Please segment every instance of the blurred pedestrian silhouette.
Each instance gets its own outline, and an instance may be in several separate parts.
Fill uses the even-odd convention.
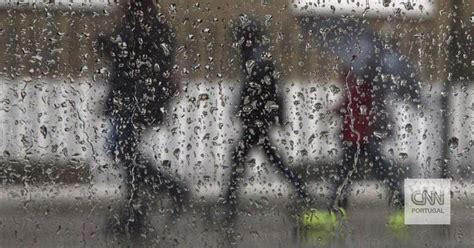
[[[336,175],[333,181],[334,185],[334,190],[331,196],[331,208],[347,207],[347,190],[351,180],[362,171],[361,165],[366,164],[370,165],[368,170],[373,170],[377,178],[385,183],[390,191],[390,202],[392,206],[403,207],[402,182],[406,170],[389,161],[382,152],[382,142],[392,133],[392,124],[387,105],[389,99],[396,97],[415,105],[420,103],[420,88],[415,77],[415,70],[402,55],[397,47],[389,41],[378,38],[362,20],[324,17],[325,18],[308,18],[305,25],[308,34],[312,33],[317,37],[317,41],[324,51],[329,51],[328,55],[337,59],[340,66],[339,74],[342,86],[345,90],[343,104],[339,110],[343,118],[342,136],[343,142],[343,161],[336,166]]]
[[[228,190],[225,197],[227,206],[229,211],[227,218],[231,220],[235,217],[238,199],[239,181],[243,177],[245,169],[245,160],[250,150],[255,147],[262,147],[270,163],[282,172],[289,181],[296,189],[301,205],[309,204],[310,200],[304,184],[295,172],[286,166],[271,141],[269,132],[272,126],[277,122],[282,122],[283,111],[282,106],[282,101],[278,93],[277,86],[277,79],[274,69],[274,64],[268,49],[268,41],[265,40],[262,29],[258,26],[256,21],[250,20],[247,16],[242,15],[237,26],[233,31],[233,35],[237,42],[241,58],[241,69],[243,73],[243,77],[239,108],[239,116],[242,124],[243,134],[234,149],[232,157],[231,175]]]
[[[112,143],[112,152],[116,161],[126,172],[125,179],[127,204],[116,226],[120,230],[132,236],[137,236],[145,232],[147,219],[155,192],[167,191],[175,202],[174,215],[182,211],[182,205],[188,193],[184,186],[159,169],[138,150],[142,136],[146,128],[157,125],[162,121],[164,108],[174,93],[176,87],[171,76],[174,46],[173,32],[167,22],[159,13],[153,0],[132,0],[123,4],[124,14],[121,22],[112,35],[99,37],[98,48],[109,56],[112,61],[112,72],[110,80],[111,90],[106,103],[106,113],[110,116],[113,128]]]

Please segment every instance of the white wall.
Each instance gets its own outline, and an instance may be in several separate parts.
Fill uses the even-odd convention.
[[[0,154],[5,159],[27,159],[31,161],[66,162],[74,159],[90,165],[96,182],[119,182],[118,171],[105,150],[106,140],[109,134],[109,124],[101,112],[106,90],[106,84],[85,79],[76,80],[72,83],[67,80],[46,79],[35,81],[27,80],[3,81],[0,85],[0,120],[2,140],[0,148],[10,152],[10,158]],[[234,141],[238,140],[241,130],[239,120],[235,116],[239,87],[236,82],[187,82],[187,92],[181,94],[169,109],[167,124],[149,130],[144,139],[143,147],[158,164],[164,160],[170,160],[171,166],[168,170],[194,185],[208,185],[219,188],[225,182],[229,172],[229,160]],[[284,159],[292,166],[312,164],[316,167],[323,163],[335,163],[341,156],[339,135],[341,118],[332,111],[341,99],[342,90],[337,94],[333,83],[325,84],[290,82],[280,88],[285,94],[286,109],[288,124],[274,129],[272,136],[275,145],[279,148]],[[384,153],[401,166],[410,167],[415,177],[435,177],[439,175],[439,162],[441,158],[443,141],[441,136],[440,87],[435,86],[423,89],[424,105],[418,109],[395,100],[390,102],[394,124],[394,134],[384,145]],[[472,115],[474,98],[473,86],[455,88],[450,106],[450,136],[458,137],[458,145],[450,154],[450,167],[455,173],[473,162],[472,142],[474,135]],[[253,162],[248,166],[248,175],[257,181],[270,182],[281,180],[270,166],[261,166],[266,160],[258,149],[252,153]],[[43,125],[47,131],[46,138],[41,131]],[[199,100],[202,95],[207,94],[207,100]],[[411,132],[407,129],[407,124],[412,124]]]

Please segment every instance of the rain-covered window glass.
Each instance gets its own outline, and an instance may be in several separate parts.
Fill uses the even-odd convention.
[[[473,67],[474,3],[467,0],[305,0],[182,1],[161,0],[0,0],[0,229],[0,247],[474,247],[474,88]]]

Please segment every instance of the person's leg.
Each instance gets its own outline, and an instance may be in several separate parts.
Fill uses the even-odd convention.
[[[143,182],[148,190],[150,191],[149,194],[154,194],[160,192],[167,192],[173,201],[174,203],[174,208],[173,215],[179,214],[183,211],[184,203],[188,200],[189,196],[189,190],[183,183],[179,182],[174,178],[165,172],[161,170],[153,163],[139,152],[138,151],[137,158],[137,164],[139,164],[142,169],[141,173],[143,176]],[[149,195],[147,200],[152,201],[153,195]]]
[[[336,174],[333,180],[333,189],[332,193],[330,197],[330,208],[347,208],[348,189],[351,182],[350,181],[353,173],[355,173],[359,164],[359,160],[362,156],[363,151],[363,147],[359,147],[359,151],[355,144],[343,144],[343,160],[336,165]]]
[[[327,210],[319,210],[313,208],[303,214],[302,226],[312,228],[308,230],[315,230],[316,235],[320,230],[333,230],[328,232],[334,234],[343,226],[341,225],[347,216],[346,211],[349,185],[354,173],[356,173],[359,162],[359,156],[364,152],[362,147],[344,143],[343,146],[343,160],[336,165],[336,169],[334,177],[331,178],[332,186],[328,201],[329,205]]]
[[[225,204],[229,212],[227,217],[225,218],[230,219],[234,219],[236,212],[236,208],[238,201],[239,182],[244,175],[245,167],[245,160],[250,148],[254,142],[254,137],[250,134],[245,133],[235,148],[232,156],[232,160],[231,171],[228,189],[225,195]]]
[[[123,167],[125,174],[124,180],[126,193],[125,200],[126,201],[119,224],[124,231],[135,238],[142,232],[146,218],[148,206],[148,202],[143,199],[143,192],[142,188],[144,176],[143,166],[136,163],[138,142],[141,134],[141,130],[136,128],[131,121],[127,121],[125,118],[121,118],[113,121],[114,131],[113,142],[115,162]]]
[[[399,208],[403,207],[404,202],[403,195],[402,187],[403,173],[398,166],[391,163],[386,158],[380,151],[381,147],[379,143],[373,141],[369,149],[370,159],[374,165],[374,170],[376,174],[378,180],[382,181],[388,186],[390,194],[389,197],[389,203],[395,207]]]
[[[145,224],[147,220],[147,215],[151,207],[150,201],[148,200],[149,194],[145,189],[144,191],[143,183],[144,175],[143,168],[139,165],[135,163],[131,162],[126,166],[132,166],[126,169],[128,179],[127,180],[128,193],[128,197],[126,198],[127,204],[124,215],[126,228],[127,232],[136,237],[144,232]]]
[[[281,171],[290,183],[295,187],[298,197],[304,204],[311,205],[311,200],[309,194],[307,193],[306,186],[298,175],[292,169],[287,166],[285,166],[282,160],[275,147],[272,145],[269,137],[263,137],[263,146],[265,153],[272,164]]]

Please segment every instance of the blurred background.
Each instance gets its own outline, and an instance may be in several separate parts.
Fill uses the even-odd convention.
[[[428,0],[393,1],[321,0],[169,1],[158,1],[160,12],[170,23],[175,32],[176,59],[172,74],[179,80],[179,92],[167,108],[165,124],[148,129],[140,147],[161,168],[189,185],[193,203],[181,222],[172,225],[165,221],[166,199],[157,203],[154,223],[158,231],[147,246],[207,247],[238,246],[266,247],[337,246],[409,246],[474,247],[474,177],[473,172],[474,120],[473,47],[474,5],[471,1],[455,0],[444,1]],[[110,34],[117,26],[121,16],[116,2],[103,0],[63,1],[3,0],[0,4],[0,92],[0,183],[0,247],[32,246],[36,247],[117,246],[104,232],[107,217],[121,203],[123,172],[106,151],[111,125],[103,110],[109,86],[110,62],[96,52],[95,46],[98,34]],[[291,187],[268,163],[261,150],[254,148],[249,159],[241,192],[244,215],[235,230],[235,240],[223,240],[217,227],[206,224],[207,209],[221,198],[228,179],[232,148],[242,132],[241,124],[235,113],[242,85],[239,53],[230,29],[242,13],[250,16],[263,26],[278,76],[278,87],[283,97],[286,123],[272,128],[271,137],[287,165],[299,172],[318,201],[324,203],[331,175],[342,158],[342,117],[333,110],[343,102],[345,91],[340,76],[341,59],[331,51],[331,30],[325,21],[349,19],[375,33],[383,47],[395,46],[400,49],[393,59],[411,64],[422,100],[420,106],[410,104],[402,98],[386,98],[386,110],[392,117],[392,132],[383,143],[381,151],[389,160],[408,171],[410,178],[452,178],[452,226],[410,227],[411,237],[399,239],[389,234],[382,216],[389,210],[385,203],[386,194],[383,184],[368,176],[354,182],[351,191],[353,219],[348,223],[348,234],[343,238],[327,240],[304,238],[291,227],[283,206],[290,204]]]

